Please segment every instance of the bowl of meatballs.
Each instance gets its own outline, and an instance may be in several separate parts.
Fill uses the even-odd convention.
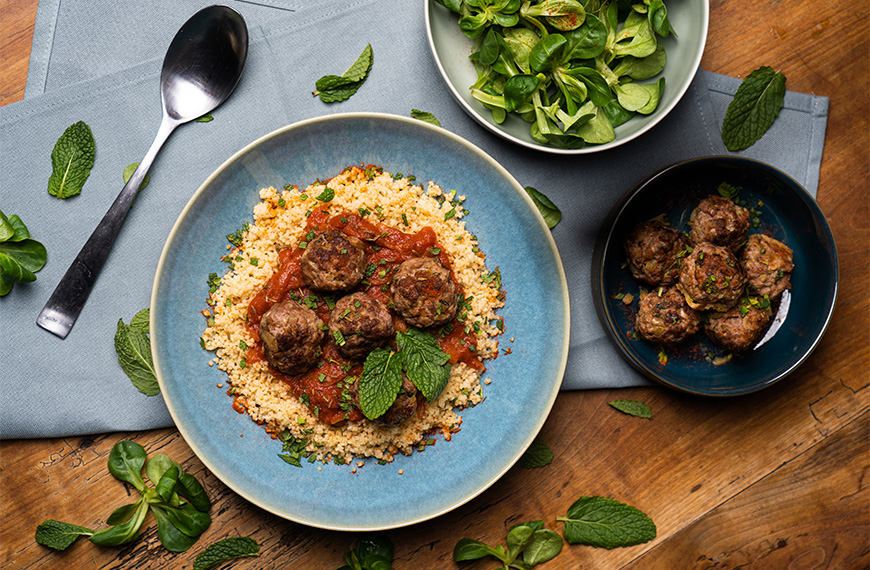
[[[732,396],[754,392],[780,381],[804,362],[822,338],[833,312],[838,288],[838,262],[834,238],[821,210],[804,188],[788,175],[769,165],[743,157],[717,156],[694,159],[668,166],[639,182],[615,205],[599,234],[592,263],[593,296],[599,320],[624,358],[642,374],[662,384],[689,393],[712,396]]]

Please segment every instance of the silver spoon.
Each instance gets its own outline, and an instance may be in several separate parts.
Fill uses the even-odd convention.
[[[170,45],[165,56],[161,73],[161,91],[163,107],[163,117],[156,138],[139,165],[59,283],[37,318],[37,325],[64,339],[75,322],[98,276],[143,180],[161,147],[176,127],[211,112],[229,96],[237,84],[246,60],[248,45],[248,34],[245,22],[240,14],[228,7],[215,5],[202,9],[191,17],[179,30]]]

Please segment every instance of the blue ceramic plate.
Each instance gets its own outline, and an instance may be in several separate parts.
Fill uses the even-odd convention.
[[[275,514],[307,525],[338,530],[371,530],[398,527],[433,518],[469,500],[497,481],[518,459],[542,427],[557,394],[565,368],[569,333],[569,305],[566,281],[558,252],[544,220],[514,178],[483,151],[445,130],[414,119],[382,114],[336,114],[293,124],[262,137],[231,157],[199,187],[172,229],[159,262],[151,299],[151,336],[155,365],[162,393],[178,429],[197,456],[225,484],[251,502]],[[491,385],[483,385],[485,401],[462,412],[462,428],[449,442],[439,438],[435,445],[382,466],[371,460],[354,474],[350,466],[307,464],[302,468],[290,466],[278,457],[282,446],[253,421],[232,409],[223,372],[206,364],[214,355],[200,348],[199,338],[204,329],[208,274],[225,272],[226,236],[250,220],[260,188],[291,183],[302,187],[360,163],[375,164],[467,195],[467,228],[477,236],[490,268],[500,267],[508,304],[501,311],[507,326],[500,345],[513,351],[487,363]]]
[[[616,346],[629,363],[651,379],[683,391],[708,396],[730,396],[753,392],[779,381],[797,368],[818,344],[832,316],[838,288],[838,260],[833,236],[823,214],[813,199],[796,181],[771,166],[745,158],[725,156],[694,159],[668,167],[639,183],[615,206],[603,227],[595,248],[592,276],[594,299],[599,318]],[[634,224],[665,213],[676,230],[686,231],[689,214],[703,197],[715,192],[722,181],[741,188],[737,199],[745,200],[760,211],[760,224],[749,233],[766,233],[793,248],[794,267],[789,304],[783,299],[774,323],[764,337],[745,355],[717,365],[711,361],[728,354],[712,344],[701,332],[678,347],[665,347],[666,364],[659,362],[660,347],[633,335],[638,300],[627,306],[614,297],[620,293],[631,293],[637,299],[641,283],[633,278],[625,266],[624,239]]]

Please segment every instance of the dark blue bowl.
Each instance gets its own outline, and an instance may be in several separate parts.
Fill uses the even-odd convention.
[[[649,378],[678,390],[707,396],[730,396],[753,392],[774,384],[796,369],[819,343],[832,316],[838,289],[838,260],[833,236],[823,214],[814,200],[799,183],[774,167],[750,159],[728,156],[712,156],[677,163],[651,175],[632,188],[613,209],[599,234],[593,258],[592,283],[597,314],[615,345],[630,364]],[[768,335],[748,352],[723,363],[727,353],[713,344],[701,333],[677,346],[663,348],[634,334],[640,287],[645,285],[632,277],[626,266],[623,241],[634,224],[665,213],[674,227],[681,231],[686,230],[689,213],[704,196],[715,194],[722,181],[741,188],[738,197],[753,205],[761,203],[758,227],[752,228],[749,233],[766,233],[793,248],[795,268],[791,280],[790,303],[783,302]],[[615,297],[621,293],[631,293],[636,299],[627,305]]]

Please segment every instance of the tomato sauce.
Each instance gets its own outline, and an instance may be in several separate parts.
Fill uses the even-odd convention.
[[[346,212],[331,216],[327,208],[319,207],[312,211],[306,221],[307,241],[329,229],[335,229],[364,241],[367,267],[365,281],[354,291],[362,291],[390,306],[389,284],[395,271],[401,263],[414,257],[436,257],[451,273],[458,295],[465,295],[455,278],[449,257],[439,245],[434,230],[428,226],[415,233],[407,233],[391,227],[364,219],[359,214]],[[326,334],[322,354],[316,366],[300,375],[286,375],[270,367],[271,373],[292,388],[294,394],[325,422],[331,424],[363,419],[360,410],[352,404],[348,387],[362,372],[362,361],[346,359],[340,352],[332,337]],[[266,361],[257,328],[263,315],[272,305],[291,299],[299,301],[313,309],[321,320],[327,325],[334,302],[351,291],[323,295],[308,288],[302,277],[300,263],[304,247],[294,247],[280,251],[278,268],[265,286],[248,305],[248,329],[257,342],[248,351],[246,358],[249,362]],[[477,371],[485,368],[476,351],[476,336],[456,317],[452,322],[433,331],[435,338],[448,356],[451,364],[463,362]],[[396,330],[404,332],[409,327],[400,316],[390,308]]]

